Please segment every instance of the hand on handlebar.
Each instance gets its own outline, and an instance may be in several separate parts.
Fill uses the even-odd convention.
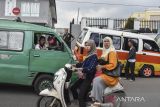
[[[76,67],[76,64],[72,64],[72,67]]]

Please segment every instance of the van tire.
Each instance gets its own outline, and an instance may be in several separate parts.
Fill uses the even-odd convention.
[[[143,66],[140,71],[140,76],[145,77],[150,77],[154,76],[154,67],[151,65],[145,65],[147,64],[143,65]]]
[[[47,88],[51,88],[53,85],[53,76],[51,75],[43,74],[39,76],[38,76],[35,81],[34,84],[34,89],[37,94],[41,93],[39,92]]]

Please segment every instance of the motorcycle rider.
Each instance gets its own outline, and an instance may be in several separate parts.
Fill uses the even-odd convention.
[[[96,69],[96,67],[98,63],[98,61],[96,53],[96,46],[94,41],[92,40],[88,40],[85,44],[85,49],[86,49],[88,54],[87,55],[85,59],[82,63],[79,63],[79,67],[81,65],[81,69],[79,68],[77,69],[81,71],[79,71],[77,72],[79,77],[79,79],[75,82],[71,88],[72,94],[73,92],[73,96],[76,100],[78,97],[79,103],[79,107],[86,107],[86,101],[87,95],[90,90],[91,84],[93,79],[95,75]],[[79,87],[79,95],[77,91],[77,90]]]

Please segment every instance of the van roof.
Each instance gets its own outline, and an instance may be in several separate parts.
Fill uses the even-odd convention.
[[[45,31],[49,32],[53,32],[54,30],[50,28],[38,25],[28,23],[22,22],[18,22],[10,20],[0,19],[0,29],[9,29],[22,30],[37,31],[44,31],[45,33]]]
[[[90,27],[86,27],[86,30],[87,29],[92,32],[103,33],[117,35],[118,36],[119,35],[123,36],[122,35],[126,37],[137,38],[146,39],[150,40],[154,40],[154,39],[148,36],[140,34],[133,33],[121,31],[119,31],[108,29],[102,29]],[[85,29],[85,28],[84,28],[84,29]]]

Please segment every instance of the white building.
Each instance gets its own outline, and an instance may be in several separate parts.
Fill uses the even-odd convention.
[[[0,0],[0,18],[3,19],[8,19],[13,20],[17,18],[18,17],[20,17],[22,21],[33,23],[39,24],[42,25],[46,25],[52,27],[54,27],[54,24],[57,23],[57,18],[56,7],[55,0]],[[13,11],[16,8],[18,8],[19,14],[17,15],[14,14]]]

